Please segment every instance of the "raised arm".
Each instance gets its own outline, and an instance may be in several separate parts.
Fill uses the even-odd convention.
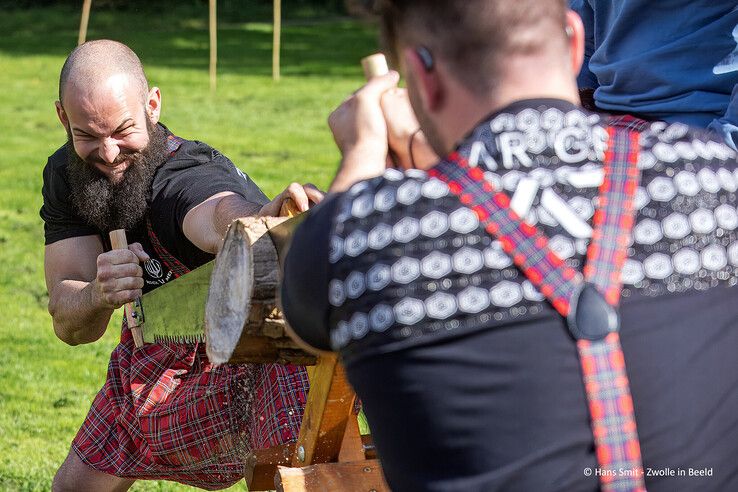
[[[65,239],[47,245],[45,251],[45,273],[49,299],[48,309],[53,319],[54,330],[59,339],[70,345],[89,343],[98,340],[104,333],[114,310],[140,296],[143,285],[142,270],[138,262],[149,259],[139,243],[132,244],[129,250],[118,250],[105,253],[99,236],[91,235]]]

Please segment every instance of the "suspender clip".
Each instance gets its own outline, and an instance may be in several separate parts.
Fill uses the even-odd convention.
[[[604,339],[608,334],[619,330],[619,317],[614,307],[609,304],[593,284],[584,281],[573,294],[570,303],[570,310],[566,319],[569,331],[576,340],[584,339],[594,341]]]

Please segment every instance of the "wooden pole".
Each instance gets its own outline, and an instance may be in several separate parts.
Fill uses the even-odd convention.
[[[281,38],[281,0],[274,0],[273,35],[273,80],[279,81],[281,77],[280,62]]]
[[[78,45],[83,44],[86,40],[90,13],[92,0],[84,0],[82,9],[82,13],[79,31],[78,40]]]
[[[209,0],[209,28],[210,50],[209,72],[210,82],[210,90],[214,92],[216,88],[217,81],[216,80],[217,54],[217,13],[216,8],[217,0]]]

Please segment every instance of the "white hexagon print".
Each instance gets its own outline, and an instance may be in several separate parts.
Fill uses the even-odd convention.
[[[423,301],[413,298],[404,298],[394,306],[394,313],[396,321],[399,323],[407,325],[413,325],[417,323],[425,317],[425,310]]]
[[[519,284],[508,281],[501,281],[490,290],[490,299],[493,304],[499,307],[508,308],[517,304],[523,299],[522,290]]]

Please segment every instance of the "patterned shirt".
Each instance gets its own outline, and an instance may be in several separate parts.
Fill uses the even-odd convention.
[[[287,260],[283,299],[286,316],[297,332],[315,346],[340,351],[351,381],[363,401],[390,485],[397,490],[492,490],[496,489],[597,490],[597,477],[582,472],[596,467],[575,346],[561,318],[480,225],[476,215],[449,192],[446,185],[422,172],[389,170],[383,176],[355,184],[350,190],[327,200],[297,231]],[[622,335],[647,469],[713,467],[713,478],[697,483],[680,477],[645,478],[650,490],[674,490],[680,487],[718,490],[731,479],[736,484],[738,439],[738,363],[732,353],[738,344],[736,286],[738,282],[738,168],[735,151],[682,124],[641,123],[641,183],[637,195],[637,219],[623,274]],[[558,100],[520,101],[489,117],[467,136],[456,151],[473,166],[482,168],[488,181],[510,195],[512,209],[551,238],[551,248],[572,267],[581,271],[592,231],[591,222],[603,176],[602,164],[608,137],[602,118]],[[710,447],[668,434],[669,427],[712,438]],[[663,418],[673,405],[695,407]],[[703,434],[701,424],[710,419],[716,428]],[[451,456],[443,468],[436,464]]]

